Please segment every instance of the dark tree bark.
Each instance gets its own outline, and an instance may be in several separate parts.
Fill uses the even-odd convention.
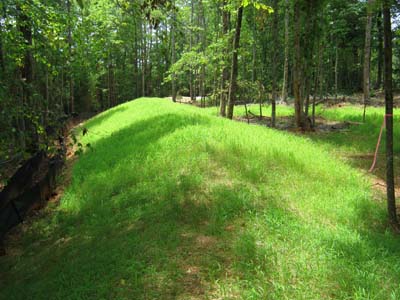
[[[365,33],[364,55],[363,76],[363,88],[364,96],[363,94],[364,105],[363,118],[363,122],[365,122],[366,108],[370,101],[370,69],[371,47],[371,40],[372,18],[372,6],[376,0],[368,0],[367,11],[367,19]]]
[[[285,48],[284,52],[285,52],[284,68],[284,72],[282,88],[282,101],[286,102],[287,98],[288,91],[288,87],[289,59],[289,0],[286,0],[285,3]]]
[[[335,55],[335,61],[334,72],[334,76],[335,98],[335,102],[337,101],[338,95],[338,73],[339,59],[338,42],[336,37]]]
[[[72,26],[71,1],[67,0],[67,4],[68,22],[68,37],[67,35],[69,54],[70,80],[69,84],[70,92],[69,111],[70,113],[74,113],[75,108],[74,89],[74,82],[72,66],[73,55],[72,52]]]
[[[201,38],[201,49],[203,53],[205,53],[207,46],[207,27],[205,15],[205,9],[202,0],[199,0],[199,24],[202,29],[201,35],[200,40]],[[202,65],[201,69],[200,78],[200,90],[199,88],[202,104],[205,108],[206,105],[205,92],[206,92],[205,87],[206,89],[206,70],[205,65]]]
[[[272,95],[271,104],[272,108],[271,115],[271,127],[275,127],[276,117],[276,101],[278,93],[277,80],[277,69],[278,61],[277,63],[278,55],[278,45],[279,41],[278,36],[278,24],[279,18],[278,13],[279,15],[278,8],[278,0],[274,0],[273,3],[274,14],[273,15],[273,27],[272,32],[273,40],[272,71]]]
[[[387,204],[390,224],[398,230],[399,226],[396,210],[396,204],[394,182],[394,174],[393,143],[393,102],[392,79],[392,34],[391,29],[390,0],[385,0],[383,6],[384,30],[384,60],[385,64],[384,80],[385,96],[386,130],[386,173],[387,195]]]
[[[378,40],[378,54],[377,59],[378,63],[377,78],[376,82],[375,89],[380,89],[382,86],[383,63],[383,39],[382,18],[382,11],[379,11],[377,16],[377,20]]]
[[[194,84],[193,79],[193,70],[190,70],[189,73],[189,88],[190,98],[192,102],[195,98]],[[194,0],[191,0],[191,7],[190,22],[191,26],[194,26]],[[193,45],[193,30],[191,27],[190,31],[189,46],[189,50],[192,51]]]
[[[146,60],[147,56],[147,46],[146,35],[147,33],[146,24],[142,23],[141,26],[142,39],[141,40],[142,45],[141,54],[141,96],[144,97],[146,96],[146,74],[147,64]]]
[[[242,21],[243,13],[243,6],[240,6],[238,9],[236,29],[235,34],[233,48],[233,52],[231,68],[231,74],[229,90],[228,99],[228,106],[227,117],[232,120],[233,117],[233,112],[236,99],[237,87],[238,65],[238,52],[240,44],[240,38]]]
[[[222,90],[221,92],[220,111],[220,115],[224,117],[226,116],[226,101],[227,99],[226,86],[229,79],[229,71],[227,66],[226,65],[223,69],[222,76],[222,81],[221,86]],[[223,24],[222,28],[223,32],[223,35],[225,38],[229,30],[229,13],[226,9],[227,1],[223,1],[223,9],[222,14]]]
[[[301,79],[302,81],[301,58],[301,47],[300,43],[301,37],[300,38],[301,32],[300,9],[300,5],[299,1],[296,1],[294,11],[295,28],[294,35],[295,33],[294,40],[294,55],[293,78],[293,89],[295,101],[294,105],[295,107],[295,117],[296,125],[299,129],[303,127],[303,118],[304,120],[303,111],[302,86]]]
[[[171,64],[174,65],[176,61],[176,51],[175,38],[175,34],[176,28],[175,30],[176,22],[175,2],[174,0],[172,3],[173,7],[173,11],[171,27],[171,49],[172,55],[171,60]],[[177,93],[176,90],[176,82],[175,73],[173,73],[172,76],[172,83],[171,81],[172,89],[172,98],[173,102],[176,102]]]

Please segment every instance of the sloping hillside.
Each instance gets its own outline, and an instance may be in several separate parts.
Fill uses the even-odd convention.
[[[400,299],[400,241],[385,229],[385,205],[372,199],[370,183],[359,173],[343,162],[336,160],[321,146],[309,140],[289,134],[214,117],[198,108],[176,104],[160,99],[141,99],[112,108],[87,122],[88,133],[80,143],[91,145],[74,165],[72,182],[55,211],[39,220],[13,244],[14,255],[0,258],[0,299]]]

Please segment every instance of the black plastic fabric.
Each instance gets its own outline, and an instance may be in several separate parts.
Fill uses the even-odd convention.
[[[3,242],[5,235],[9,230],[21,222],[31,208],[35,205],[39,204],[39,206],[43,205],[51,196],[56,186],[56,179],[62,168],[64,158],[61,153],[52,158],[48,158],[44,151],[40,151],[22,165],[12,177],[5,188],[0,193],[0,249]]]

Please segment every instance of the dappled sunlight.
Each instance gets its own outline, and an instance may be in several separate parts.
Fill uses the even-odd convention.
[[[88,134],[80,139],[84,144],[91,143],[74,166],[72,181],[54,214],[39,220],[25,234],[19,247],[23,253],[18,261],[7,258],[0,261],[5,270],[2,290],[7,297],[13,293],[13,287],[22,282],[25,287],[19,298],[39,298],[49,294],[53,298],[83,298],[152,299],[265,298],[304,297],[309,299],[324,298],[350,298],[362,291],[384,297],[387,291],[399,292],[396,280],[400,275],[398,241],[386,229],[384,204],[373,200],[369,181],[348,164],[333,157],[325,146],[302,136],[215,118],[197,108],[170,103],[160,100],[141,99],[124,105],[118,110],[87,122]],[[52,278],[52,282],[37,280],[44,274]],[[389,287],[383,292],[381,288],[383,283]]]

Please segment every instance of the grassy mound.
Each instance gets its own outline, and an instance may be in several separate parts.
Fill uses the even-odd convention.
[[[206,111],[157,99],[140,99],[107,111],[87,122],[88,134],[82,140],[82,144],[91,144],[74,167],[72,181],[55,213],[34,223],[17,246],[19,255],[0,258],[0,298],[5,299],[400,299],[400,240],[385,230],[385,205],[372,200],[370,183],[348,165],[332,157],[326,148],[311,140],[285,133],[230,121],[212,116]]]

